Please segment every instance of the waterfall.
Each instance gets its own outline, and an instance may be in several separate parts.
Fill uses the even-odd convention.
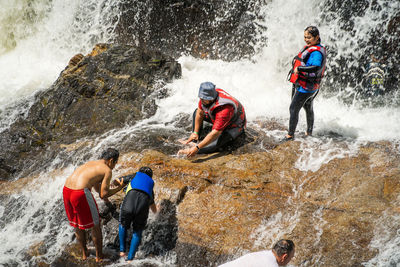
[[[292,59],[304,45],[303,30],[310,25],[318,25],[323,45],[327,46],[328,54],[326,77],[320,93],[314,102],[315,120],[314,137],[305,140],[301,139],[302,153],[294,167],[305,172],[314,172],[332,159],[354,156],[361,145],[370,142],[388,141],[398,150],[400,142],[400,105],[398,64],[395,60],[399,58],[397,46],[399,39],[396,29],[400,10],[400,2],[387,0],[338,2],[329,0],[321,1],[274,0],[270,1],[250,1],[255,7],[248,12],[249,21],[256,25],[256,37],[250,42],[254,50],[251,55],[232,61],[194,57],[188,53],[182,53],[178,59],[182,67],[182,77],[165,86],[170,96],[157,101],[158,109],[154,116],[137,124],[114,130],[102,137],[89,141],[94,145],[85,147],[79,153],[61,154],[36,177],[29,177],[8,183],[16,185],[12,188],[0,191],[0,238],[5,245],[0,246],[0,265],[29,266],[41,261],[49,263],[61,255],[66,246],[71,243],[72,231],[65,221],[61,192],[65,180],[79,164],[96,157],[102,147],[119,143],[140,131],[174,126],[170,124],[179,113],[190,114],[196,108],[198,88],[201,82],[210,81],[239,99],[245,108],[250,127],[256,127],[256,121],[273,119],[284,125],[288,124],[291,86],[286,79]],[[61,0],[2,0],[0,12],[0,123],[0,132],[9,127],[15,120],[24,116],[33,102],[35,93],[48,88],[56,79],[73,55],[80,53],[87,54],[96,43],[117,41],[121,30],[116,27],[125,11],[120,8],[132,2],[127,1]],[[398,233],[394,229],[400,220],[397,215],[388,214],[377,228],[371,247],[378,248],[378,255],[364,266],[393,266],[390,262],[400,262]],[[378,105],[371,97],[364,98],[362,94],[363,81],[371,53],[379,58],[386,67],[387,94],[379,97]],[[265,232],[275,223],[287,217],[278,213],[271,221],[265,221],[254,233],[259,236],[256,242],[273,241]],[[136,26],[141,18],[148,37],[152,34],[148,19],[150,13],[139,14],[134,19]],[[152,264],[163,266],[174,263],[174,254],[150,260]],[[283,137],[285,131],[275,130],[265,130],[266,134],[275,138]],[[297,131],[305,131],[305,115],[301,113]],[[139,43],[139,36],[123,36],[133,43]],[[142,1],[137,1],[141,12],[149,11]],[[313,214],[322,225],[323,219],[319,213]],[[217,19],[223,21],[228,14],[221,13]],[[72,162],[58,169],[62,161]],[[116,169],[115,176],[127,170]]]

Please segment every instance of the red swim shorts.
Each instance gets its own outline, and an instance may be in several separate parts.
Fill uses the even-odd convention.
[[[76,190],[71,189],[64,186],[63,191],[63,196],[65,209],[70,225],[74,227],[78,227],[80,229],[88,229],[94,226],[99,224],[100,220],[97,204],[90,190],[87,188]]]

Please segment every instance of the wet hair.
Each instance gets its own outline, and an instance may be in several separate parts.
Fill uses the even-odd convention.
[[[317,27],[315,26],[309,26],[303,31],[306,31],[312,35],[314,37],[320,36],[319,35],[319,31]],[[321,42],[321,38],[319,37],[318,43],[320,43]]]
[[[119,151],[115,149],[111,148],[109,148],[102,152],[100,159],[108,160],[113,158],[114,162],[117,162],[119,157]]]
[[[294,245],[293,241],[285,239],[281,239],[274,245],[273,249],[279,257],[285,254],[290,254],[293,250],[295,246]]]
[[[145,173],[146,174],[150,177],[152,178],[153,174],[153,172],[151,168],[149,167],[143,166],[145,167],[141,167],[139,170],[139,172]]]

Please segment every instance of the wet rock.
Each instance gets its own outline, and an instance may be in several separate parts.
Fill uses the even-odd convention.
[[[139,157],[123,164],[135,168],[145,165],[151,166],[154,170],[156,183],[156,196],[158,201],[168,199],[176,206],[177,238],[175,247],[164,247],[165,251],[171,249],[177,254],[177,266],[211,266],[236,257],[246,251],[255,251],[269,248],[277,239],[285,237],[293,239],[297,246],[294,264],[305,266],[359,266],[373,257],[378,252],[369,246],[374,236],[374,226],[384,213],[394,209],[400,186],[397,179],[400,177],[399,160],[389,144],[382,143],[363,146],[357,155],[349,158],[335,159],[324,165],[315,172],[303,172],[293,167],[301,153],[299,143],[295,141],[279,145],[267,152],[260,152],[236,155],[227,153],[217,157],[202,156],[192,160],[175,158],[156,151],[148,151]],[[151,236],[160,242],[165,236]]]
[[[329,79],[324,80],[325,89],[336,92],[339,88],[344,88],[348,86],[352,88],[359,86],[366,73],[366,67],[371,61],[371,55],[382,65],[384,65],[385,77],[384,86],[386,89],[385,94],[398,90],[399,78],[397,74],[400,70],[396,60],[400,55],[400,49],[398,45],[400,38],[400,29],[399,25],[400,17],[399,13],[385,3],[376,1],[354,0],[342,2],[326,0],[323,7],[322,18],[324,24],[328,25],[333,22],[339,26],[341,31],[327,36],[329,40],[323,43],[328,45],[328,62]],[[374,25],[360,37],[354,38],[359,29],[357,19],[361,18],[365,18],[372,15],[378,17],[373,19],[381,22]],[[358,49],[362,53],[338,53],[340,45],[337,41],[342,39],[345,34],[349,34],[350,39],[344,40]],[[369,28],[365,25],[365,29]]]
[[[155,49],[162,48],[163,52],[176,56],[182,54],[190,54],[196,57],[205,58],[218,58],[230,61],[253,55],[255,51],[255,44],[262,41],[260,35],[261,30],[266,29],[256,21],[261,18],[259,6],[266,2],[255,0],[214,1],[212,2],[201,0],[190,1],[186,0],[150,1],[139,1],[131,0],[122,2],[120,7],[123,11],[117,26],[118,41],[124,43],[134,43],[140,46]]]
[[[190,160],[173,156],[154,150],[146,150],[141,153],[133,152],[122,155],[119,168],[131,171],[143,166],[150,166],[154,171],[156,203],[161,203],[161,211],[155,215],[150,215],[137,256],[140,260],[148,259],[147,266],[153,266],[151,260],[159,261],[164,259],[174,266],[214,266],[235,258],[247,252],[268,249],[280,238],[291,238],[296,244],[296,256],[292,264],[299,266],[361,266],[377,254],[377,249],[371,246],[376,236],[376,225],[383,225],[386,231],[396,233],[398,225],[393,222],[398,214],[398,194],[400,190],[400,159],[395,147],[388,142],[369,143],[359,148],[358,152],[349,157],[333,159],[314,171],[302,171],[294,166],[304,152],[301,140],[274,145],[274,148],[246,153],[220,153],[198,156]],[[106,206],[100,201],[99,208],[103,218],[104,250],[112,256],[112,261],[103,265],[110,266],[118,261],[118,222],[119,206],[125,196],[122,191],[110,198],[114,206]],[[33,182],[34,177],[11,182],[3,182],[0,192],[5,206],[4,215],[12,219],[11,209],[19,213],[18,207],[24,207],[24,197],[17,202],[6,195],[22,191],[24,183]],[[52,266],[93,266],[94,257],[82,264],[79,248],[74,240],[59,257],[51,261]],[[51,238],[46,238],[43,243],[37,243],[29,250],[39,255],[45,253],[45,248],[51,247]],[[39,212],[37,216],[51,220],[62,217],[62,204],[60,200],[56,214],[44,214]],[[57,219],[49,225],[56,230],[59,223]],[[316,145],[313,152],[318,153],[320,148]],[[93,244],[88,245],[94,256]],[[339,140],[336,145],[346,145]],[[35,229],[34,223],[28,223]],[[26,259],[31,262],[31,256]]]
[[[92,53],[86,56],[79,54],[73,57],[66,68],[55,82],[48,90],[38,93],[35,97],[35,102],[26,117],[18,120],[8,129],[1,134],[0,143],[3,149],[0,153],[0,169],[1,179],[6,179],[19,174],[25,175],[51,159],[59,152],[59,145],[73,143],[78,139],[102,134],[112,129],[117,129],[153,115],[157,111],[156,99],[165,97],[169,94],[162,88],[165,83],[180,76],[180,65],[172,58],[158,52],[150,51],[127,45],[99,44],[93,49]]]
[[[44,255],[47,253],[47,248],[44,242],[42,241],[35,244],[30,247],[29,254],[36,257]]]

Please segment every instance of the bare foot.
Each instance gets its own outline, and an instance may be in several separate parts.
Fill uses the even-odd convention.
[[[107,262],[108,260],[108,262],[112,260],[109,259],[104,257],[100,258],[96,257],[96,262],[100,263],[101,262]]]
[[[105,260],[106,256],[105,254],[101,254],[98,256],[96,256],[96,262],[101,262]]]
[[[126,255],[126,253],[124,252],[120,252],[119,255],[121,257],[125,257]]]
[[[96,256],[96,262],[107,262],[111,261],[111,257],[113,256],[109,255],[111,254],[105,253],[100,254],[102,255]]]
[[[86,260],[89,255],[88,249],[86,247],[84,250],[83,248],[82,259],[82,260]]]

